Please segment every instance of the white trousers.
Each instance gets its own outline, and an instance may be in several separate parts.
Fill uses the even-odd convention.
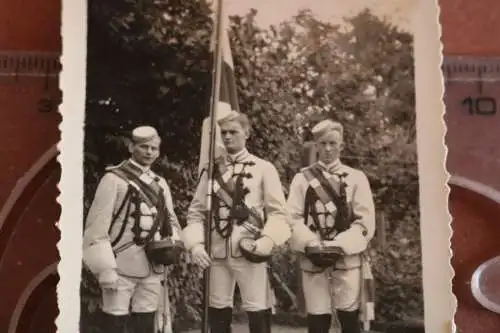
[[[347,270],[335,270],[331,273],[327,272],[317,273],[302,272],[303,289],[307,312],[311,314],[328,314],[333,313],[334,309],[345,311],[353,311],[359,309],[361,286],[361,272],[359,267]]]
[[[246,311],[259,311],[271,308],[272,304],[271,287],[269,281],[267,267],[267,263],[252,263],[242,258],[234,258],[229,256],[227,260],[213,260],[210,270],[210,306],[216,308],[234,307],[234,291],[237,282],[240,290],[242,301],[242,309]]]
[[[103,303],[102,308],[103,312],[113,315],[125,315],[131,312],[139,313],[154,312],[157,310],[162,290],[161,283],[164,274],[152,274],[145,278],[133,278],[125,277],[120,275],[118,281],[118,286],[116,290],[107,289],[103,289],[102,296]]]

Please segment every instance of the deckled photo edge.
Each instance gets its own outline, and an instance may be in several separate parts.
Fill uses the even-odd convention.
[[[443,117],[445,110],[443,98],[444,92],[444,82],[441,70],[443,56],[441,38],[440,9],[438,1],[419,1],[419,6],[415,13],[414,24],[416,28],[415,41],[415,62],[416,68],[415,79],[417,118],[417,141],[419,160],[421,224],[423,273],[424,303],[425,312],[426,332],[455,332],[453,320],[456,309],[456,301],[452,291],[453,269],[450,262],[452,254],[450,240],[452,235],[451,218],[448,207],[449,185],[448,187],[449,174],[446,168],[446,159],[447,149],[444,139],[446,127]],[[423,23],[426,17],[434,17],[433,23]],[[427,134],[423,135],[422,128],[428,128]],[[426,149],[425,146],[433,146],[432,150]]]
[[[61,26],[62,36],[62,45],[60,85],[62,93],[62,102],[59,108],[62,118],[59,128],[61,135],[61,139],[58,145],[59,154],[58,158],[61,168],[58,202],[61,207],[58,225],[60,232],[60,239],[57,245],[60,258],[58,268],[59,280],[57,288],[57,294],[59,313],[55,323],[58,333],[69,332],[79,332],[80,302],[78,302],[81,273],[82,240],[83,192],[83,131],[85,108],[86,64],[87,2],[62,0]]]
[[[448,174],[445,169],[446,148],[444,144],[445,127],[442,117],[445,108],[442,101],[443,85],[440,67],[442,57],[441,52],[439,9],[437,2],[420,0],[415,8],[415,79],[417,119],[417,132],[422,133],[421,128],[429,128],[427,135],[418,134],[418,148],[423,269],[423,282],[426,331],[433,332],[450,332],[450,321],[453,317],[455,308],[451,287],[453,272],[450,263],[450,238],[452,233],[448,208]],[[59,225],[61,232],[61,239],[58,244],[61,260],[59,266],[60,281],[58,287],[59,313],[56,323],[59,332],[78,332],[80,311],[79,292],[81,274],[83,198],[83,129],[85,109],[86,47],[87,10],[85,2],[75,3],[63,0],[62,21],[63,45],[62,59],[61,87],[63,94],[63,101],[60,109],[63,117],[60,127],[61,133],[61,141],[58,146],[60,153],[58,160],[62,167],[58,201],[61,206],[61,215]],[[435,16],[434,24],[429,24],[428,17]],[[428,145],[435,148],[431,151],[424,148]]]

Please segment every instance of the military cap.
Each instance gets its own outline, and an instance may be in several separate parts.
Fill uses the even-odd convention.
[[[312,134],[315,140],[319,139],[328,133],[332,131],[336,131],[343,135],[343,126],[339,123],[328,119],[320,122],[311,129]]]
[[[156,129],[150,126],[142,126],[135,128],[132,132],[132,138],[133,142],[138,143],[142,143],[155,139],[160,139],[160,138]]]

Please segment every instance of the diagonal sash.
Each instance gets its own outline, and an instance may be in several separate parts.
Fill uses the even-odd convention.
[[[232,207],[234,203],[233,199],[233,195],[235,190],[235,186],[234,182],[232,178],[232,173],[221,161],[218,165],[219,169],[215,174],[214,192],[228,207]],[[259,228],[263,227],[265,223],[264,221],[258,213],[255,208],[250,209],[245,203],[241,203],[243,208],[254,220]]]
[[[135,188],[140,190],[147,201],[149,205],[155,206],[159,209],[164,204],[165,200],[163,194],[163,190],[159,184],[153,180],[149,184],[145,182],[129,163],[125,163],[125,164],[118,168],[113,169],[110,171],[125,179],[129,182],[133,183]]]
[[[335,188],[338,186],[331,177],[326,177],[321,169],[317,166],[313,166],[303,170],[306,179],[311,187],[315,192],[325,207],[328,212],[335,216],[335,229],[339,232],[346,231],[349,227],[351,222],[350,219],[349,208],[345,197],[345,193],[340,190],[342,194],[338,194]],[[343,193],[344,197],[341,197]]]
[[[336,207],[339,207],[342,203],[340,197],[335,190],[335,184],[329,179],[324,176],[321,170],[313,166],[302,171],[308,183],[314,190],[325,207],[332,215],[336,212]]]
[[[151,234],[147,237],[147,241],[149,242],[160,226],[161,222],[168,220],[168,214],[165,208],[165,198],[163,194],[163,188],[153,180],[148,184],[143,180],[135,170],[135,168],[128,163],[125,163],[118,168],[114,168],[110,171],[112,172],[126,181],[137,190],[148,205],[156,207],[158,213],[151,229]],[[168,223],[163,226],[167,229],[162,231],[166,231],[166,235],[169,236],[172,234],[172,228]]]

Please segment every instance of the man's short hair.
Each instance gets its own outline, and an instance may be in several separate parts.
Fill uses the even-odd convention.
[[[313,136],[315,141],[319,140],[321,138],[326,134],[333,131],[336,131],[340,133],[341,137],[343,137],[343,131],[344,133],[343,125],[338,122],[327,119],[320,122],[314,126],[311,130]]]
[[[249,131],[251,127],[249,118],[246,114],[239,112],[235,111],[231,111],[228,115],[222,118],[217,121],[218,125],[220,126],[225,123],[232,121],[237,121],[235,122],[241,123],[240,124],[244,130]]]
[[[150,141],[154,139],[156,139],[161,140],[160,135],[159,137],[158,133],[154,127],[150,126],[140,126],[135,128],[132,132],[131,138],[133,143],[135,144],[139,144]]]

